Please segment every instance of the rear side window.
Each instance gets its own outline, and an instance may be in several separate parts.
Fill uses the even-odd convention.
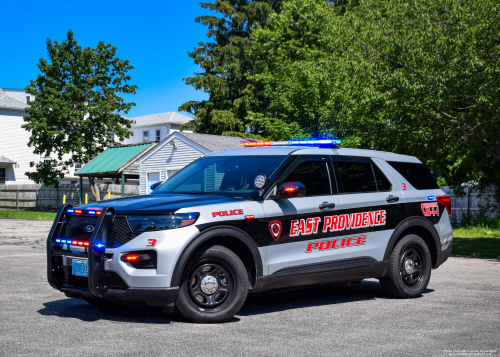
[[[347,162],[338,162],[337,165],[342,183],[344,192],[346,193],[367,192],[376,192],[377,189],[371,163]]]
[[[327,195],[331,195],[330,181],[326,162],[305,162],[298,165],[286,178],[283,182],[300,182],[306,186],[306,196]]]
[[[425,164],[410,163],[404,162],[387,162],[399,173],[414,187],[418,190],[431,189],[438,189],[439,187]]]
[[[373,164],[372,165],[375,177],[377,187],[378,191],[389,191],[392,189],[392,185],[390,182],[377,165]]]

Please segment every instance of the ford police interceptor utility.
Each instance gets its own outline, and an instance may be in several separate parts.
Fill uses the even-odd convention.
[[[176,308],[187,319],[197,322],[218,322],[228,320],[240,310],[248,293],[288,287],[378,278],[383,289],[390,295],[401,298],[416,298],[427,288],[432,268],[438,267],[449,257],[454,233],[450,224],[451,201],[437,185],[425,164],[415,157],[383,152],[335,147],[336,140],[304,140],[284,142],[258,142],[242,143],[245,148],[214,153],[197,160],[157,187],[148,195],[124,198],[76,207],[64,204],[60,208],[47,240],[48,280],[51,286],[74,298],[82,298],[95,305],[125,302],[161,306],[168,312]]]

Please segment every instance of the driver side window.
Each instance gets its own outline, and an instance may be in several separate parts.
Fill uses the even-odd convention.
[[[296,167],[282,182],[301,182],[306,188],[306,196],[331,195],[330,179],[326,162],[303,162]]]

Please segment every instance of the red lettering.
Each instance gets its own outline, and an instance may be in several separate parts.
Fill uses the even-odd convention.
[[[342,215],[338,217],[339,220],[338,227],[339,232],[340,230],[344,230],[345,229],[346,221],[346,215]]]
[[[341,248],[341,246],[338,246],[337,243],[338,240],[332,240],[332,243],[330,249],[334,249]]]
[[[346,238],[343,238],[341,244],[341,246],[342,248],[346,246]]]
[[[347,239],[347,242],[346,246],[354,246],[357,244],[353,243],[355,244],[351,244],[351,240],[356,239],[358,238],[356,237],[352,237]]]
[[[213,217],[215,218],[218,214],[218,212],[212,212]]]
[[[308,253],[312,252],[312,249],[316,249],[318,248],[320,243],[318,242],[312,242],[314,243],[309,243],[306,250],[306,253]]]
[[[312,218],[312,219],[314,222],[314,229],[313,233],[316,234],[317,234],[319,226],[319,222],[321,222],[321,218],[317,217],[319,218]]]
[[[325,219],[323,229],[323,230],[321,231],[326,232],[330,229],[331,230],[330,224],[331,224],[332,217],[330,216],[329,216],[325,217]]]
[[[357,228],[361,226],[362,224],[362,220],[363,214],[361,213],[356,213],[355,222],[355,226],[353,227]]]
[[[331,230],[336,231],[338,230],[337,225],[338,227],[339,216],[333,216],[332,219]]]
[[[154,247],[156,243],[157,240],[155,239],[148,239],[148,245],[147,243],[146,247]]]
[[[384,210],[382,211],[380,211],[380,218],[381,216],[379,224],[381,225],[385,225],[386,221],[385,222],[386,218],[386,211]]]
[[[361,236],[357,237],[356,245],[364,245],[366,240],[366,236]]]
[[[239,209],[238,212],[238,214],[243,215],[244,214],[243,209]]]
[[[297,226],[298,220],[293,220],[292,219],[291,224],[290,236],[293,237],[298,235],[297,229],[299,228]]]
[[[380,224],[379,220],[378,220],[380,216],[380,211],[375,211],[375,216],[374,225],[376,226]]]
[[[305,229],[304,234],[308,235],[312,233],[313,231],[313,220],[311,219],[307,219],[305,222]]]
[[[301,219],[299,225],[298,232],[300,236],[300,234],[304,235],[305,233],[305,223],[303,219]]]
[[[368,212],[364,212],[363,214],[362,212],[362,227],[367,227],[368,225]]]
[[[374,226],[375,224],[376,212],[374,211],[370,211],[372,212],[368,212],[369,216],[369,222],[370,226]]]
[[[322,241],[319,246],[319,250],[322,251],[322,250],[326,250],[330,249],[331,243],[330,241]]]

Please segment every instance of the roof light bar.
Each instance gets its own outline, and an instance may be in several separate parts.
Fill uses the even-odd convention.
[[[246,147],[251,147],[274,146],[335,146],[341,144],[341,140],[329,139],[320,139],[316,140],[301,140],[279,141],[275,141],[253,142],[241,142],[239,146]]]

